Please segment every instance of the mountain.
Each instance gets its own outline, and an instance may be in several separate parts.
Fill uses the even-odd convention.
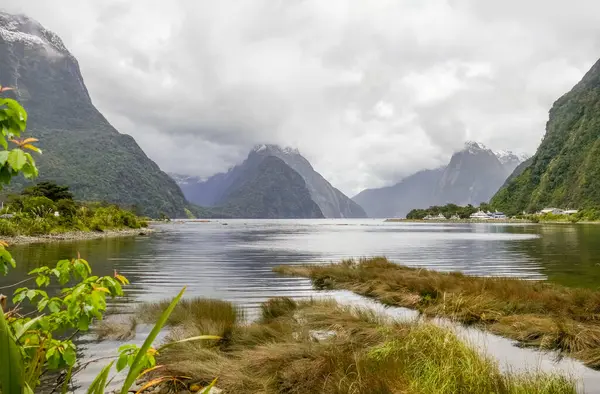
[[[487,202],[501,186],[511,172],[500,161],[494,152],[480,143],[470,141],[465,144],[464,149],[454,154],[444,171],[435,191],[434,200],[439,204],[453,203],[459,205],[478,205],[482,202]]]
[[[468,141],[462,150],[454,153],[448,165],[432,170],[423,170],[405,178],[395,185],[376,189],[367,189],[352,198],[363,207],[370,217],[404,217],[412,208],[426,208],[433,205],[444,205],[448,203],[454,203],[460,205],[472,204],[477,205],[488,200],[500,187],[508,176],[521,162],[526,157],[509,151],[494,152],[480,143]]]
[[[374,189],[367,189],[361,192],[352,199],[362,206],[366,211],[369,217],[377,218],[396,217],[405,217],[408,212],[416,207],[427,207],[434,204],[434,193],[444,171],[445,167],[433,170],[423,170],[405,178],[398,183],[392,186]]]
[[[323,215],[328,218],[359,218],[366,217],[366,213],[360,206],[334,187],[317,172],[313,168],[311,164],[296,149],[280,147],[276,145],[257,145],[249,154],[246,160],[241,164],[234,167],[225,173],[217,174],[203,181],[189,177],[175,176],[187,199],[192,203],[208,207],[220,205],[224,202],[224,193],[236,184],[247,178],[248,169],[256,166],[263,158],[273,156],[280,159],[293,170],[302,176],[310,193],[311,198],[318,206]]]
[[[527,168],[520,168],[521,173],[513,175],[510,181],[492,199],[493,205],[509,213],[517,213],[523,211],[536,211],[547,206],[579,209],[600,207],[600,59],[573,88],[555,102],[549,113],[549,119],[546,125],[546,134]]]
[[[517,167],[530,158],[527,154],[517,154],[511,151],[502,150],[498,151],[493,151],[496,156],[500,162],[504,167],[506,172],[509,174],[513,173],[513,172]]]
[[[145,154],[131,136],[119,133],[93,105],[81,74],[77,60],[67,49],[59,37],[29,17],[0,12],[0,84],[15,87],[16,97],[29,113],[28,136],[34,136],[41,141],[37,144],[45,152],[36,159],[40,172],[40,180],[52,180],[60,184],[69,185],[76,198],[84,200],[103,200],[129,206],[135,205],[141,213],[157,217],[162,211],[170,216],[183,216],[186,203],[184,195],[175,182],[150,159]],[[27,183],[21,179],[14,179],[11,191],[21,188]]]
[[[220,212],[225,216],[239,218],[320,218],[324,217],[318,205],[312,200],[310,192],[302,176],[295,171],[282,160],[274,156],[261,157],[257,165],[250,167],[243,177],[239,178],[239,183],[234,185],[225,191],[222,203],[217,207],[210,209],[214,212]]]

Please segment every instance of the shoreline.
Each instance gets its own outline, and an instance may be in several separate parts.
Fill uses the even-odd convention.
[[[600,224],[600,221],[580,221],[576,222],[555,220],[549,221],[544,221],[542,220],[537,222],[526,219],[492,219],[486,220],[470,219],[450,220],[452,219],[442,220],[437,220],[435,219],[429,220],[390,218],[384,220],[384,222],[391,223],[481,223],[524,224],[568,224],[572,225],[577,224]]]
[[[101,232],[91,231],[74,231],[62,233],[48,234],[36,236],[26,236],[22,235],[11,237],[0,237],[1,240],[6,242],[10,245],[8,246],[17,245],[43,243],[66,242],[91,240],[95,239],[106,238],[126,237],[133,236],[141,236],[156,232],[157,229],[148,227],[147,228],[133,229],[129,228],[125,229],[118,229],[106,230]]]

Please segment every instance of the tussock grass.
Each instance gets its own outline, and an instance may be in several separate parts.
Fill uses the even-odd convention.
[[[561,351],[581,360],[592,368],[600,368],[600,326],[600,291],[565,287],[545,282],[503,278],[472,277],[457,273],[443,273],[422,269],[411,268],[392,263],[384,257],[357,260],[346,260],[336,264],[276,267],[275,271],[283,274],[309,277],[318,289],[347,289],[362,295],[374,298],[385,304],[413,308],[427,315],[445,317],[467,324],[479,325],[497,334],[519,341],[525,345]]]
[[[135,337],[137,322],[135,318],[126,316],[126,317],[121,316],[119,317],[110,317],[99,322],[94,328],[94,332],[99,340],[106,340],[106,339],[123,341],[130,340]]]
[[[225,393],[301,394],[314,393],[337,394],[347,393],[468,394],[474,393],[519,394],[523,393],[558,394],[575,393],[574,383],[568,378],[555,375],[528,374],[524,375],[502,374],[495,362],[459,340],[453,332],[429,323],[415,322],[395,322],[370,310],[341,306],[331,300],[319,301],[312,300],[297,302],[287,298],[277,298],[262,305],[262,318],[248,326],[237,321],[231,327],[231,335],[226,343],[216,346],[206,342],[185,342],[166,349],[159,356],[158,362],[167,368],[155,371],[159,374],[191,377],[189,384],[202,386],[219,377],[217,386]],[[215,318],[215,325],[221,324],[226,311],[236,309],[222,304],[221,314],[209,309],[205,315],[199,307],[193,307],[196,313],[184,313],[168,336],[174,340],[196,335],[215,333],[202,331],[206,321]],[[335,332],[321,341],[310,334],[317,330]],[[191,300],[191,304],[202,304],[202,300]]]

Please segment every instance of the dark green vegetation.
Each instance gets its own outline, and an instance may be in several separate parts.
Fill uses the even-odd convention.
[[[303,177],[278,157],[251,154],[242,166],[235,167],[221,183],[219,176],[212,177],[207,183],[220,182],[220,187],[225,189],[219,191],[219,197],[214,197],[218,202],[216,206],[208,207],[191,206],[191,213],[200,218],[323,218],[324,216],[316,202],[312,199],[311,194]]]
[[[322,289],[346,289],[378,300],[385,304],[413,308],[426,315],[447,317],[466,324],[478,325],[494,333],[519,341],[524,345],[560,351],[579,359],[592,368],[600,368],[600,291],[565,287],[548,283],[514,279],[469,277],[459,273],[442,273],[421,269],[410,268],[392,263],[384,258],[374,258],[357,261],[349,260],[340,263],[320,266],[281,266],[275,270],[280,273],[310,277],[315,286]]]
[[[192,299],[177,306],[169,319],[172,329],[166,341],[176,341],[208,332],[222,337],[217,341],[193,341],[181,342],[165,349],[158,354],[157,363],[166,366],[151,373],[147,380],[160,382],[161,378],[176,383],[176,390],[202,388],[218,377],[216,386],[225,393],[260,393],[269,394],[292,393],[341,393],[474,394],[478,393],[550,394],[575,393],[574,383],[567,378],[557,375],[500,373],[498,365],[458,339],[452,331],[424,322],[393,322],[368,310],[340,306],[332,301],[312,301],[296,302],[288,298],[275,298],[262,305],[262,315],[257,322],[247,325],[237,309],[227,302],[199,299]],[[143,306],[138,315],[152,321],[166,307],[167,302]]]
[[[531,164],[496,194],[491,203],[508,213],[514,214],[522,211],[533,212],[549,206],[579,209],[600,208],[600,61],[598,61],[577,85],[553,104],[546,127],[546,134],[537,152],[531,160]]]
[[[147,222],[132,212],[107,203],[87,203],[74,201],[68,187],[56,185],[52,182],[43,182],[25,189],[21,195],[11,195],[2,213],[10,213],[11,217],[0,218],[0,236],[10,237],[22,235],[33,236],[78,231],[99,231],[129,228],[136,229],[148,226]],[[59,216],[54,216],[57,211]]]
[[[190,202],[206,208],[196,210],[199,217],[278,217],[274,214],[283,214],[282,218],[295,217],[299,218],[316,217],[339,218],[361,218],[366,217],[364,210],[325,180],[297,150],[289,148],[282,148],[276,145],[259,145],[250,152],[244,162],[232,168],[226,173],[219,173],[203,181],[197,178],[172,174],[179,184]],[[276,187],[276,183],[283,181],[300,193],[296,198],[282,187]],[[268,199],[278,206],[273,209],[259,208]],[[306,199],[306,193],[318,208],[318,214]],[[250,180],[255,180],[260,176],[259,183],[251,185]],[[247,196],[238,192],[242,188],[248,192]],[[296,173],[302,178],[303,187],[300,187],[300,182]],[[264,174],[257,174],[258,166]],[[268,167],[271,163],[273,168]]]
[[[440,214],[444,215],[448,219],[457,214],[461,219],[467,219],[474,213],[479,209],[471,205],[463,206],[459,206],[455,204],[448,204],[443,206],[432,206],[426,209],[414,209],[409,212],[406,217],[408,219],[421,220],[427,216],[436,216]]]
[[[19,40],[5,40],[0,34],[0,85],[15,87],[13,98],[18,98],[29,114],[28,132],[39,139],[44,154],[36,158],[42,180],[53,180],[60,184],[68,185],[78,199],[89,201],[107,201],[124,206],[137,206],[141,214],[157,218],[162,211],[172,217],[184,217],[185,198],[176,183],[147,157],[131,136],[119,133],[94,106],[87,91],[76,60],[64,46],[60,38],[29,18],[0,13],[0,27],[21,33]],[[15,179],[11,190],[20,190],[29,184],[23,180]],[[37,40],[28,40],[32,36]]]
[[[222,206],[211,208],[211,211],[221,213],[226,217],[247,218],[320,218],[324,217],[318,205],[312,200],[303,178],[280,159],[273,156],[268,156],[261,160],[253,172],[249,174],[234,188],[229,190]]]

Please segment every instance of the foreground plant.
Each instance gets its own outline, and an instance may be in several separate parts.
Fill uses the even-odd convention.
[[[5,295],[0,295],[0,389],[5,394],[32,393],[40,383],[44,375],[57,372],[66,372],[62,389],[65,393],[77,359],[76,347],[72,340],[75,335],[88,330],[93,321],[102,319],[106,309],[106,299],[123,295],[122,285],[127,284],[127,279],[115,272],[115,276],[93,276],[89,263],[79,256],[75,259],[59,261],[54,267],[42,266],[30,272],[28,279],[1,289],[11,289],[25,283],[35,282],[36,287],[20,287],[14,290],[11,307]],[[9,98],[0,98],[0,147],[5,149],[0,151],[0,182],[9,183],[12,177],[22,173],[27,179],[37,176],[38,172],[34,159],[26,150],[42,153],[33,143],[38,140],[31,138],[20,138],[25,131],[27,122],[27,113],[17,101]],[[7,244],[0,241],[0,274],[7,275],[10,269],[16,267],[16,263],[7,249]],[[64,287],[59,292],[46,292],[53,281]],[[13,89],[0,86],[0,93]],[[8,151],[9,141],[17,146]]]

